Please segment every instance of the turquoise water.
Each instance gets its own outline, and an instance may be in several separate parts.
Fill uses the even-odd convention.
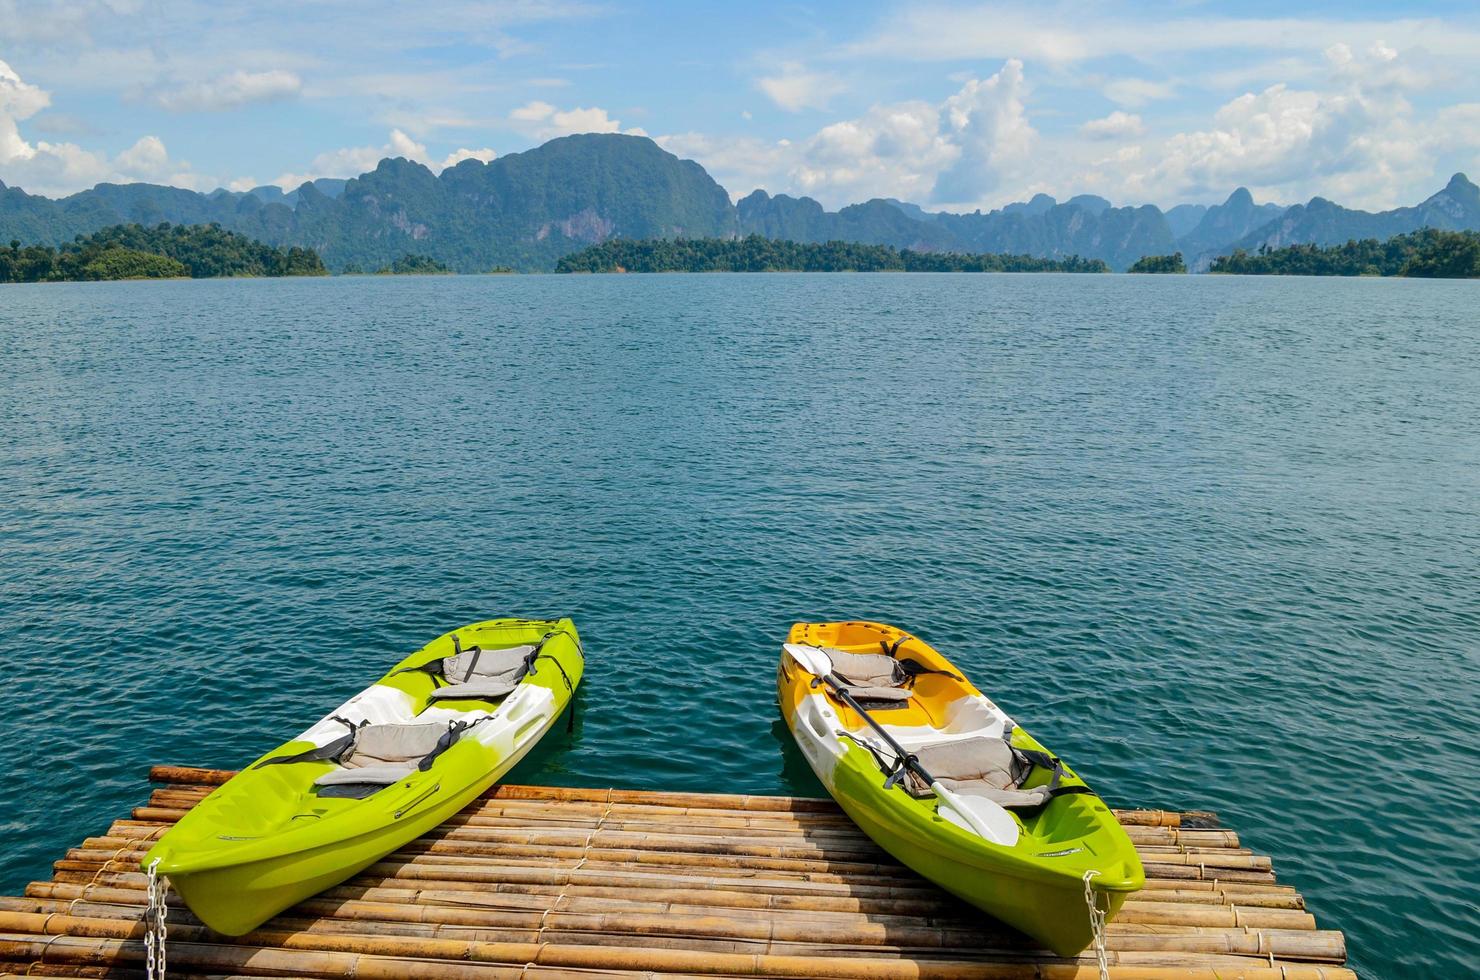
[[[0,887],[13,894],[71,844],[142,800],[150,762],[235,766],[295,732],[432,636],[459,623],[501,614],[574,615],[591,659],[575,736],[555,733],[515,778],[565,784],[813,794],[819,790],[776,718],[772,675],[779,642],[793,619],[871,617],[904,626],[935,643],[1115,803],[1215,809],[1309,898],[1323,926],[1346,930],[1356,966],[1371,976],[1455,975],[1475,966],[1480,829],[1480,283],[1094,276],[473,277],[4,286],[0,296],[0,665],[7,705]]]

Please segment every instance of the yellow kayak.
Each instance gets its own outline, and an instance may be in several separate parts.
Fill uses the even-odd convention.
[[[1113,918],[1129,894],[1144,886],[1144,871],[1131,841],[1108,806],[1061,760],[1042,746],[974,686],[949,660],[919,639],[888,625],[865,622],[795,624],[784,647],[777,678],[780,709],[804,756],[837,802],[876,843],[926,878],[1063,955],[1077,954],[1094,939],[1086,885],[1098,910]]]

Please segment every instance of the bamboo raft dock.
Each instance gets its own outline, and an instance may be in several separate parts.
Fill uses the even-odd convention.
[[[422,980],[586,978],[775,977],[935,980],[1030,977],[1046,980],[1093,980],[1100,975],[1092,950],[1073,958],[1057,958],[916,877],[868,840],[829,799],[499,786],[442,827],[241,938],[222,937],[206,929],[171,895],[167,965],[171,977],[354,977],[369,980]],[[1352,980],[1341,932],[1321,929],[1294,888],[1277,883],[1268,857],[1250,852],[1209,813],[1118,810],[1146,866],[1147,883],[1107,928],[1109,972],[1114,979]],[[146,881],[138,862],[151,843],[231,772],[155,766],[150,801],[56,861],[52,880],[30,884],[22,897],[0,898],[0,976],[144,978]]]

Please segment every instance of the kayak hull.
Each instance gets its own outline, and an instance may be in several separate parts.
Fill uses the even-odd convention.
[[[534,622],[527,638],[507,624],[526,621],[494,620],[456,630],[465,646],[496,630],[509,646],[535,639],[545,631],[560,630],[541,650],[549,656],[481,723],[437,757],[427,772],[418,771],[362,800],[318,798],[312,791],[313,779],[335,766],[328,762],[302,762],[243,770],[186,814],[143,859],[145,870],[152,864],[204,924],[216,932],[232,936],[248,933],[276,914],[348,878],[445,822],[488,790],[514,767],[558,721],[574,694],[584,667],[578,636],[569,620]],[[414,709],[426,710],[425,693],[433,688],[429,675],[416,672],[397,674],[400,667],[438,658],[451,649],[451,632],[406,659],[363,695],[410,698]],[[294,740],[262,758],[294,754],[314,741]]]
[[[917,799],[897,785],[887,789],[878,757],[858,743],[875,734],[857,713],[813,684],[815,678],[784,652],[778,670],[778,695],[783,717],[812,769],[845,812],[875,842],[906,866],[954,895],[1029,936],[1059,955],[1074,956],[1093,942],[1093,931],[1085,894],[1085,873],[1092,873],[1095,906],[1113,918],[1130,894],[1144,885],[1144,872],[1131,842],[1109,808],[1067,766],[1061,783],[1084,791],[1056,796],[1036,813],[1014,812],[1020,836],[1011,846],[987,841],[943,816],[935,798]],[[1043,747],[983,696],[940,653],[893,627],[871,623],[796,624],[788,642],[842,647],[851,652],[869,652],[868,641],[902,642],[898,655],[957,676],[925,675],[918,678],[909,707],[870,712],[909,750],[936,740],[1008,733],[1015,748],[1043,751]],[[1045,784],[1049,773],[1037,769],[1025,781],[1026,787]]]
[[[356,837],[330,841],[315,847],[248,862],[194,872],[171,872],[168,882],[201,921],[216,932],[234,936],[246,934],[280,912],[346,880],[411,841],[431,831],[482,795],[513,767],[533,745],[532,741],[518,756],[496,763],[490,752],[488,761],[495,766],[486,777],[475,780],[456,792],[437,793],[435,804],[406,814],[403,818],[372,828]]]
[[[861,830],[903,864],[945,890],[996,919],[1028,935],[1059,955],[1072,956],[1087,948],[1094,939],[1081,879],[1060,877],[1050,880],[1019,874],[1007,863],[967,853],[946,844],[936,832],[909,821],[890,818],[869,802],[873,790],[857,786],[859,776],[850,770],[833,797]],[[1128,891],[1098,891],[1097,904],[1112,919],[1128,897]]]

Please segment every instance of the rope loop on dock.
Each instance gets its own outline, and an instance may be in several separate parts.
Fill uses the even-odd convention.
[[[83,886],[77,897],[73,898],[67,908],[66,915],[75,915],[77,904],[86,900],[103,875],[111,870],[113,864],[119,857],[133,848],[133,844],[125,843],[104,860],[88,883]]]
[[[1091,868],[1085,872],[1083,878],[1085,899],[1093,934],[1093,945],[1097,962],[1100,980],[1109,980],[1108,956],[1106,951],[1105,932],[1106,911],[1100,909],[1091,882],[1100,872]]]

